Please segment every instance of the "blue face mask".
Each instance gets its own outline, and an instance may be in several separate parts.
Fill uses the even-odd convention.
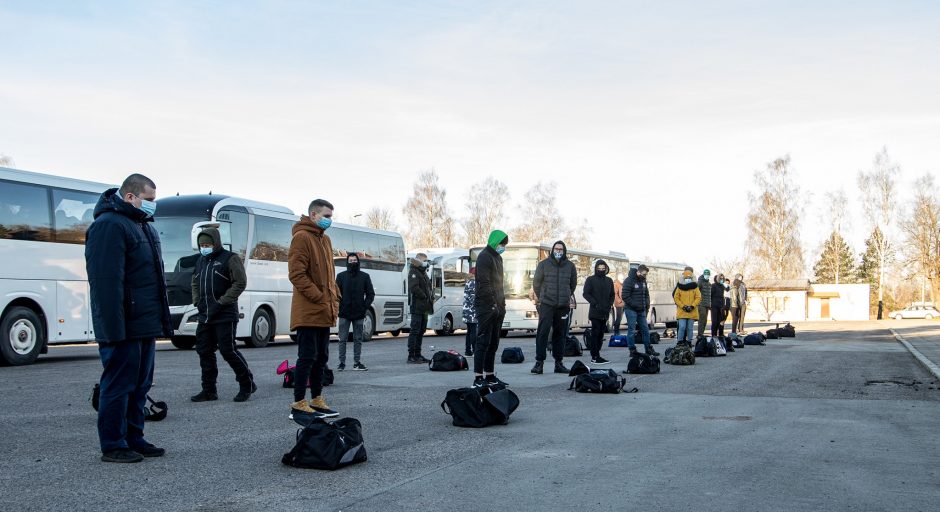
[[[554,251],[554,257],[559,260],[563,259],[564,253],[563,251]]]
[[[317,226],[324,230],[328,229],[331,225],[333,221],[329,218],[323,217],[316,222]]]
[[[498,254],[503,254],[505,251],[505,246],[500,245],[495,249]]]
[[[156,202],[151,201],[147,200],[141,198],[141,206],[138,208],[145,213],[148,217],[152,217],[155,213],[157,206]]]
[[[203,256],[207,256],[211,255],[214,250],[214,248],[212,248],[200,247],[200,252]]]

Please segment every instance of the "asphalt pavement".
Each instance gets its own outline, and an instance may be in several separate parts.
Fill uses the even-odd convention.
[[[424,366],[406,364],[405,338],[380,337],[363,347],[368,372],[339,372],[325,395],[332,408],[362,421],[369,461],[333,472],[290,468],[280,464],[280,457],[293,446],[297,426],[286,418],[292,397],[274,371],[281,360],[296,358],[296,346],[287,339],[263,349],[242,349],[261,389],[245,404],[230,401],[238,389],[231,372],[220,359],[220,401],[195,404],[187,398],[200,390],[197,354],[159,343],[153,397],[170,403],[168,419],[147,425],[148,440],[167,449],[167,456],[134,464],[100,463],[94,414],[88,398],[101,370],[95,345],[54,347],[33,366],[0,368],[0,510],[190,510],[367,511],[480,510],[770,510],[934,511],[940,509],[940,385],[891,334],[890,327],[905,329],[903,322],[797,323],[797,339],[771,340],[765,347],[747,347],[722,358],[700,358],[693,367],[664,366],[659,375],[629,376],[629,385],[641,389],[638,394],[588,395],[568,391],[568,376],[529,374],[534,355],[534,338],[513,335],[501,345],[523,347],[526,363],[497,366],[498,375],[511,384],[523,403],[508,425],[476,430],[453,427],[439,405],[448,389],[470,385],[471,372],[432,373]],[[463,347],[463,336],[440,337],[426,336],[424,352]],[[920,338],[940,340],[940,323],[910,324]],[[618,371],[626,368],[626,348],[605,348],[603,353]],[[659,352],[673,343],[664,339]]]

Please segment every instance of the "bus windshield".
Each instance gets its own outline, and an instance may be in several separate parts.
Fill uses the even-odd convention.
[[[503,261],[505,294],[507,299],[517,299],[528,298],[533,286],[534,276],[539,254],[537,248],[509,248],[502,254]]]
[[[206,220],[194,217],[155,217],[154,226],[159,233],[165,269],[166,273],[180,272],[186,270],[192,270],[195,264],[197,253],[192,248],[191,234],[193,225],[198,222]]]

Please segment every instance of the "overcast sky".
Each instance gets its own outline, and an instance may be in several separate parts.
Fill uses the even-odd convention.
[[[631,256],[701,263],[741,254],[753,171],[788,153],[808,202],[803,227],[809,260],[826,234],[822,203],[825,191],[843,188],[851,201],[850,238],[858,252],[868,228],[859,215],[856,175],[884,145],[904,172],[903,196],[917,176],[940,169],[940,6],[929,1],[684,2],[498,1],[410,2],[215,1],[109,2],[0,0],[0,152],[14,158],[18,168],[115,183],[134,170],[154,178],[162,195],[214,192],[279,203],[301,212],[312,197],[330,198],[342,219],[381,205],[399,212],[419,171],[434,167],[440,175],[456,217],[463,216],[463,197],[471,184],[491,174],[508,183],[515,204],[536,180],[555,180],[559,185],[559,208],[567,219],[586,217],[593,228],[594,249],[623,251]]]

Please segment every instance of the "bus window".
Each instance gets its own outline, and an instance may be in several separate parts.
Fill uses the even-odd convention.
[[[345,267],[346,263],[346,257],[351,253],[356,253],[353,243],[353,232],[346,229],[337,227],[331,230],[328,235],[330,238],[333,250],[333,257],[335,261],[334,265]]]
[[[283,262],[287,262],[288,252],[292,236],[293,221],[255,215],[255,243],[251,253],[251,259]]]
[[[220,221],[220,234],[224,247],[237,255],[244,261],[246,257],[248,244],[248,214],[240,211],[223,210],[218,213],[217,219]]]
[[[51,241],[51,215],[48,190],[46,187],[16,183],[4,182],[0,188],[0,238],[36,241]]]
[[[99,198],[99,194],[84,192],[57,189],[53,189],[53,197],[55,228],[55,241],[61,243],[85,244],[85,232],[93,220],[94,209]]]

